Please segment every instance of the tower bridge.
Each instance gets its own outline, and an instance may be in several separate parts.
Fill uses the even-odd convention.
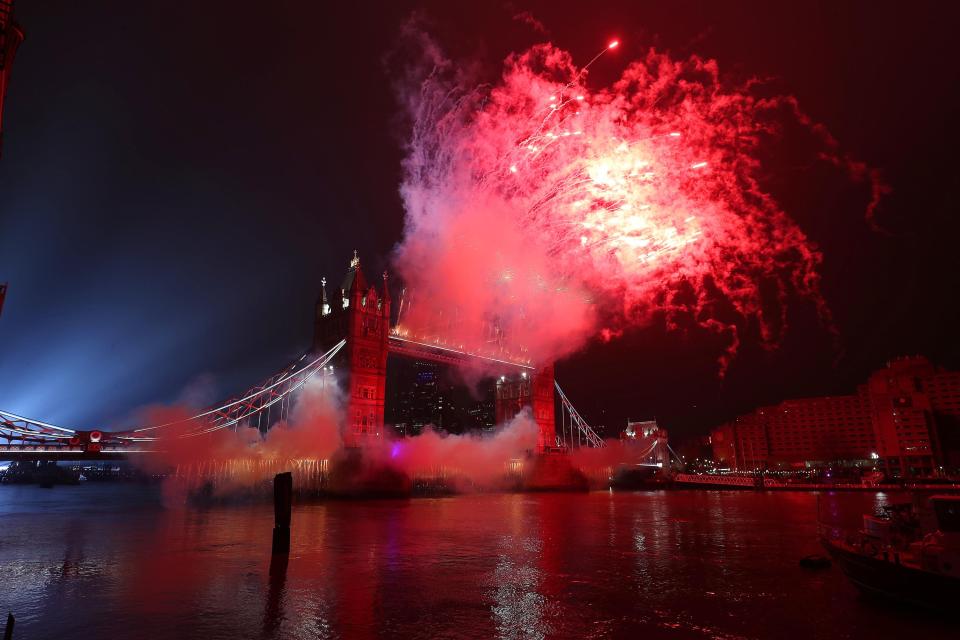
[[[439,336],[420,336],[399,326],[391,327],[391,299],[385,271],[381,291],[367,282],[359,259],[355,254],[333,305],[325,286],[317,303],[314,342],[314,351],[328,349],[342,339],[347,343],[338,360],[348,373],[344,378],[344,389],[347,400],[347,440],[350,445],[366,437],[376,437],[383,433],[388,362],[397,357],[430,361],[457,367],[481,365],[485,370],[497,376],[496,415],[498,425],[507,422],[525,407],[530,406],[538,428],[538,451],[556,445],[554,398],[554,369],[552,363],[538,367],[524,359],[513,357],[505,350],[464,349],[462,345],[450,346]]]
[[[535,363],[512,354],[498,340],[495,348],[468,348],[445,340],[440,334],[422,334],[391,322],[391,302],[386,271],[379,291],[369,284],[355,252],[335,299],[328,295],[325,279],[316,306],[312,350],[270,377],[220,405],[183,419],[120,431],[72,429],[0,410],[0,460],[91,460],[133,457],[155,453],[162,437],[194,438],[220,430],[248,426],[263,430],[288,417],[298,390],[311,379],[319,378],[339,384],[345,400],[345,423],[342,428],[346,446],[360,446],[367,440],[385,437],[386,383],[389,363],[402,359],[426,360],[454,367],[481,367],[496,379],[495,410],[497,424],[505,424],[528,406],[538,427],[537,451],[541,453],[576,446],[604,446],[603,442],[580,415],[556,383],[553,363]],[[555,407],[555,390],[562,409],[563,424],[558,436]]]

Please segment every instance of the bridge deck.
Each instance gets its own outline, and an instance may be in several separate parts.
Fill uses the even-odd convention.
[[[535,367],[528,363],[513,361],[485,355],[470,353],[441,345],[423,342],[393,334],[389,336],[388,352],[412,358],[420,359],[457,366],[469,365],[470,362],[479,360],[500,366],[533,371]]]
[[[105,447],[99,452],[86,451],[83,447],[63,446],[28,445],[0,445],[0,461],[30,461],[45,460],[68,461],[121,460],[130,455],[140,455],[153,453],[153,451],[136,446],[126,447]]]

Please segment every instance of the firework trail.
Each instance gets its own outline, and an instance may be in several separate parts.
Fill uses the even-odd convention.
[[[830,135],[804,115],[791,97],[757,98],[746,88],[724,87],[715,62],[694,57],[681,61],[653,51],[627,65],[620,79],[607,88],[591,90],[587,85],[588,69],[619,48],[616,40],[580,69],[568,53],[546,43],[506,58],[502,75],[494,85],[472,85],[462,67],[444,58],[434,43],[419,36],[424,59],[398,92],[412,119],[401,190],[407,213],[405,238],[397,250],[397,264],[405,280],[426,304],[409,306],[404,324],[428,326],[440,311],[457,319],[445,328],[466,344],[487,338],[491,321],[535,361],[547,361],[574,351],[599,332],[609,336],[659,316],[672,328],[697,326],[725,335],[728,349],[720,359],[721,372],[737,349],[740,326],[756,321],[765,344],[774,345],[785,327],[787,298],[797,295],[813,300],[827,324],[830,316],[818,289],[821,256],[803,232],[760,185],[759,149],[775,139],[785,115],[810,130],[822,144],[821,157],[859,177],[877,178],[862,165],[840,156]]]

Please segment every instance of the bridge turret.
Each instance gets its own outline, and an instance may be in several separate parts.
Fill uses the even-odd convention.
[[[317,300],[316,311],[317,318],[323,317],[328,315],[332,312],[330,307],[326,289],[326,285],[327,281],[325,276],[321,278],[321,294]]]
[[[360,261],[357,250],[354,250],[354,255],[350,262],[349,269],[344,278],[341,288],[341,293],[343,300],[343,307],[347,308],[352,305],[355,306],[360,306],[367,291],[368,286],[362,270]]]
[[[389,335],[391,318],[391,298],[389,293],[388,278],[388,272],[384,269],[383,276],[383,293],[380,300],[380,309],[386,333]]]

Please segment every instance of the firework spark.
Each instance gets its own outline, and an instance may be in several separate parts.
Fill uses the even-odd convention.
[[[468,86],[457,66],[439,56],[432,44],[429,68],[404,95],[413,120],[402,191],[407,211],[406,237],[398,250],[398,264],[406,280],[430,302],[418,310],[422,325],[439,309],[456,310],[458,342],[479,340],[492,318],[511,339],[540,361],[565,355],[602,329],[608,334],[661,315],[669,325],[692,324],[725,334],[729,344],[720,366],[737,350],[739,324],[756,319],[766,342],[775,343],[785,323],[785,300],[791,295],[807,296],[828,317],[819,290],[819,253],[797,225],[759,184],[758,149],[777,134],[777,121],[786,111],[814,130],[790,97],[760,99],[747,89],[724,87],[714,60],[677,60],[653,51],[629,65],[613,86],[592,91],[586,81],[590,66],[619,48],[615,39],[581,69],[567,53],[547,43],[506,59],[502,78],[495,85]],[[774,290],[772,306],[761,290]],[[415,306],[406,321],[418,322]],[[832,147],[823,153],[835,160]]]

